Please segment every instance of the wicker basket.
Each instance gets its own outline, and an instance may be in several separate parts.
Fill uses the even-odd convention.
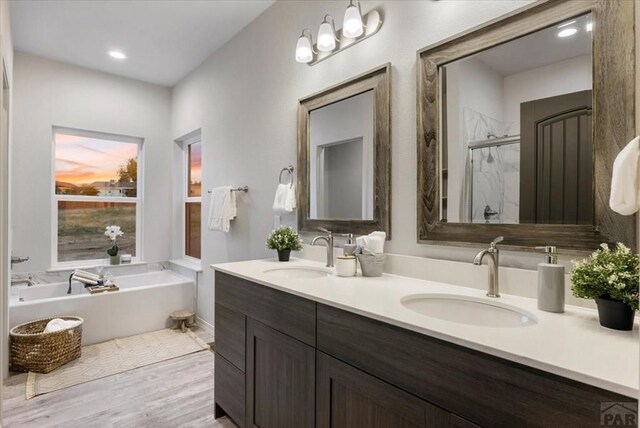
[[[43,332],[48,322],[55,318],[40,319],[16,326],[10,330],[10,371],[25,372],[48,373],[65,364],[81,356],[82,324],[84,319],[74,316],[58,317],[64,320],[75,320],[81,322],[77,326],[59,331],[46,333]]]

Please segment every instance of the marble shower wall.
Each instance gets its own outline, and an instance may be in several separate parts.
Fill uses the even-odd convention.
[[[518,143],[473,150],[472,185],[471,189],[470,206],[472,222],[477,223],[482,223],[486,222],[484,215],[486,205],[497,214],[491,217],[490,223],[519,223],[520,143]],[[513,135],[519,133],[519,123],[513,123],[507,124],[465,107],[463,111],[464,127],[464,136],[466,144],[476,141],[487,140],[490,134],[497,136]]]

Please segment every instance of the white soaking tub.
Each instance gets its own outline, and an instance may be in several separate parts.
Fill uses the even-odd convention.
[[[183,309],[193,310],[195,281],[168,270],[162,270],[114,277],[114,282],[121,290],[114,292],[106,292],[92,295],[84,289],[84,285],[76,281],[72,281],[72,295],[67,294],[68,282],[36,285],[19,289],[12,297],[9,310],[10,327],[40,318],[67,315],[78,316],[84,318],[83,331],[83,345],[91,344],[165,328],[172,324],[169,315],[173,311]]]

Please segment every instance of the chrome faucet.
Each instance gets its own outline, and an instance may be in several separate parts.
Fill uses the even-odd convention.
[[[481,265],[486,255],[488,258],[488,290],[486,295],[489,297],[496,298],[500,297],[499,290],[499,250],[496,245],[505,239],[501,235],[491,242],[489,248],[481,251],[476,255],[473,261],[473,265]]]
[[[11,268],[13,268],[13,265],[16,264],[23,263],[29,261],[29,257],[19,257],[11,255]]]
[[[317,241],[321,240],[326,242],[327,252],[327,256],[326,267],[334,267],[333,258],[334,260],[333,254],[333,250],[334,238],[332,232],[324,228],[321,227],[317,229],[328,234],[325,236],[317,236],[312,239],[311,245],[316,245]]]

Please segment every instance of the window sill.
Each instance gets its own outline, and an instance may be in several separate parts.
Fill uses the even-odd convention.
[[[80,262],[67,264],[55,265],[45,271],[48,273],[54,273],[58,272],[71,271],[77,269],[90,269],[100,267],[120,267],[125,266],[144,265],[148,263],[143,261],[138,260],[134,260],[129,263],[122,263],[118,265],[110,265],[109,263],[102,260],[90,260],[92,261]]]
[[[171,263],[176,265],[193,271],[198,273],[202,273],[202,265],[201,261],[193,259],[174,259],[169,261]]]

